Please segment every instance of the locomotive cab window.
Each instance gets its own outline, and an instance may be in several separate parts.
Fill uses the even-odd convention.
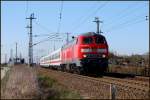
[[[99,37],[95,37],[95,43],[100,44],[106,43],[105,42],[105,38],[100,36]]]
[[[83,38],[83,43],[85,44],[89,44],[93,43],[93,38],[91,37],[87,37]]]

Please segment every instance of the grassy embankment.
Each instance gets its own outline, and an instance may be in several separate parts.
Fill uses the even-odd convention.
[[[57,82],[56,80],[42,74],[38,74],[38,80],[41,91],[41,99],[73,99],[71,98],[76,99],[81,99],[81,96],[77,93],[70,90],[69,90],[62,85]]]

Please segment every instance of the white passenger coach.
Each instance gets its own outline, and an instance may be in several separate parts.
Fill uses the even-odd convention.
[[[42,67],[46,67],[57,68],[59,65],[60,67],[61,61],[61,48],[51,53],[46,56],[45,56],[40,59],[40,64]]]

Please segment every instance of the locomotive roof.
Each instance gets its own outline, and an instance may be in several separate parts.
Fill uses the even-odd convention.
[[[97,35],[102,36],[103,36],[103,35],[95,33],[96,32],[86,32],[88,33],[84,33],[79,36],[99,36]]]

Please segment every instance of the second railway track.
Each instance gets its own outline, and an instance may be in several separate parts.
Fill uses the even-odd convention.
[[[132,79],[134,80],[127,79],[123,79],[110,77],[104,76],[103,79],[106,79],[116,82],[116,81],[121,82],[127,84],[129,84],[142,88],[146,87],[145,88],[149,87],[149,83],[147,82],[139,81]]]

